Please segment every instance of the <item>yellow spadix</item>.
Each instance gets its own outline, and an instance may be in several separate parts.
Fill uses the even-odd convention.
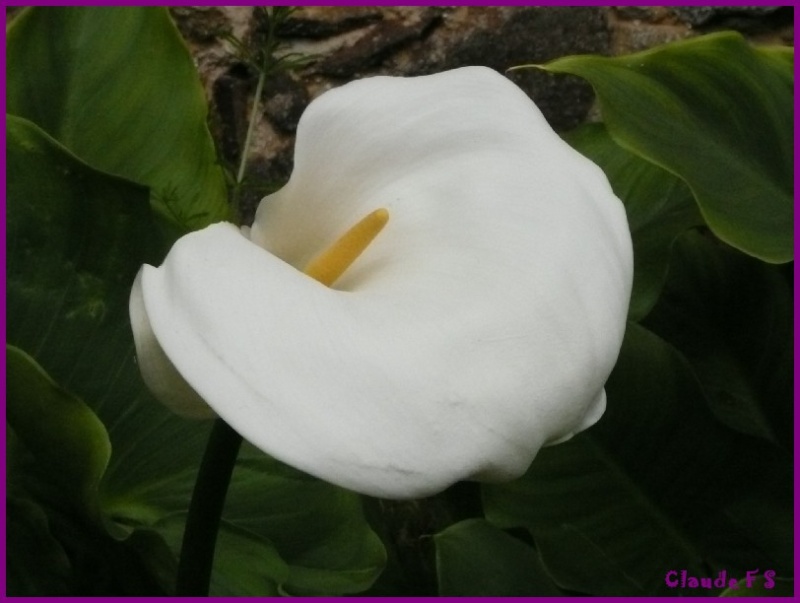
[[[346,232],[328,248],[312,260],[304,269],[304,273],[327,286],[331,286],[363,252],[382,230],[388,221],[390,215],[386,209],[381,208],[372,212],[363,218]]]

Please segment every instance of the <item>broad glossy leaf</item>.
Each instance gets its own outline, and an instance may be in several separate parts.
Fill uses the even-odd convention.
[[[276,585],[284,583],[290,570],[274,547],[267,541],[225,523],[218,536],[217,549],[210,595],[215,596],[276,596],[281,593]]]
[[[267,457],[246,443],[240,454],[225,511],[225,521],[273,543],[291,570],[280,590],[296,595],[355,593],[367,589],[379,575],[386,561],[386,553],[381,542],[365,521],[360,496],[311,477]]]
[[[434,536],[439,586],[439,595],[444,596],[559,596],[563,594],[554,584],[551,577],[547,574],[535,549],[482,519],[474,519],[457,523]]]
[[[345,594],[364,591],[375,581],[385,562],[385,552],[381,543],[364,520],[359,496],[306,475],[269,458],[248,444],[244,443],[227,497],[222,526],[217,545],[212,580],[212,594],[216,596],[262,596],[282,594]],[[185,515],[181,512],[166,516],[153,527],[165,537],[176,556],[180,551]]]
[[[712,411],[725,424],[742,432],[766,438],[782,445],[788,454],[792,448],[793,362],[793,300],[790,284],[777,267],[763,264],[697,233],[688,233],[676,243],[674,259],[662,298],[645,322],[646,326],[674,345],[688,358],[703,387]]]
[[[223,515],[223,534],[217,544],[217,562],[214,566],[212,593],[216,595],[263,596],[285,591],[290,593],[337,594],[358,592],[369,587],[382,569],[385,559],[383,547],[364,519],[358,496],[286,467],[245,444],[233,476]],[[118,522],[132,527],[149,526],[165,538],[175,556],[180,552],[184,518],[206,436],[207,424],[200,422],[181,421],[179,426],[171,425],[171,419],[158,422],[156,412],[141,405],[139,418],[128,417],[121,423],[126,435],[140,434],[144,439],[136,446],[127,441],[122,444],[126,453],[117,460],[104,483],[103,493],[105,509]]]
[[[574,56],[558,59],[542,67],[551,72],[578,75],[592,83],[599,98],[605,124],[616,141],[633,152],[683,178],[691,188],[710,228],[723,240],[749,254],[770,262],[786,262],[793,258],[793,48],[755,48],[736,33],[720,33],[682,41],[623,57]]]
[[[19,440],[13,430],[9,427],[7,442],[9,495],[7,499],[8,593],[44,596],[74,596],[107,595],[128,596],[161,595],[167,593],[163,588],[165,572],[174,572],[174,561],[163,557],[165,545],[156,533],[137,531],[123,543],[99,530],[95,518],[87,522],[86,511],[70,505],[69,488],[64,486],[67,479],[56,480],[34,462],[34,457]],[[70,450],[54,448],[52,452],[64,455]],[[171,583],[175,580],[170,574],[165,583]]]
[[[17,16],[9,27],[7,45],[7,112],[32,120],[91,166],[150,187],[154,208],[179,230],[197,229],[228,217],[226,184],[206,122],[207,110],[204,94],[192,58],[164,7],[35,7]]]
[[[7,346],[7,393],[6,405],[8,422],[19,441],[32,456],[33,470],[49,483],[56,484],[58,489],[52,496],[65,497],[91,515],[97,515],[97,489],[106,467],[111,453],[108,435],[103,425],[87,405],[58,386],[31,357],[13,346]]]
[[[132,347],[127,314],[127,298],[134,275],[143,259],[160,257],[158,246],[153,244],[153,227],[145,189],[129,182],[97,172],[80,161],[32,123],[10,116],[7,125],[7,235],[8,265],[7,284],[8,342],[28,352],[60,386],[81,398],[96,411],[110,395],[109,383],[116,386],[132,383],[136,373],[129,354]]]
[[[269,541],[240,529],[223,520],[218,534],[210,592],[211,596],[280,596],[279,585],[285,583],[289,573],[289,568]],[[170,542],[175,558],[179,555],[186,514],[180,513],[175,515],[171,515],[158,522],[156,529]]]
[[[60,386],[80,396],[105,424],[114,451],[100,485],[99,500],[108,527],[117,538],[130,538],[168,516],[186,511],[210,424],[179,419],[154,400],[145,389],[134,360],[127,301],[134,276],[143,260],[156,264],[160,249],[151,250],[152,222],[145,190],[128,182],[97,172],[79,161],[29,121],[11,117],[8,124],[8,341],[30,352]],[[254,452],[235,475],[228,501],[237,521],[258,538],[266,538],[294,569],[285,586],[293,591],[352,592],[368,587],[382,566],[385,552],[365,521],[357,496],[297,473]],[[253,556],[248,571],[258,566]],[[228,566],[240,572],[248,568]]]
[[[630,324],[618,363],[607,385],[608,410],[599,424],[568,442],[543,450],[524,477],[509,484],[483,487],[487,518],[501,527],[524,526],[531,530],[545,565],[560,587],[596,595],[640,595],[671,594],[664,581],[665,572],[678,567],[706,577],[721,569],[745,571],[754,567],[771,567],[782,573],[792,571],[791,468],[783,456],[760,440],[732,432],[717,422],[706,408],[701,389],[685,360],[663,340],[635,324]],[[576,568],[575,559],[589,560]]]
[[[690,190],[681,179],[615,143],[602,123],[584,125],[568,133],[565,138],[574,148],[590,158],[604,170],[615,192],[624,203],[632,235],[634,254],[634,280],[629,315],[630,320],[636,321],[646,316],[659,297],[666,278],[673,241],[684,231],[703,222]]]

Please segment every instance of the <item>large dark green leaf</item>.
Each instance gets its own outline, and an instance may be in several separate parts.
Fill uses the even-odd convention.
[[[155,208],[180,230],[196,229],[228,217],[226,185],[205,120],[207,111],[204,94],[193,61],[165,7],[35,7],[17,16],[9,28],[7,46],[7,111],[31,120],[92,166],[150,187]]]
[[[32,123],[10,116],[7,125],[7,270],[8,341],[32,355],[59,385],[91,404],[103,400],[110,380],[134,376],[135,367],[125,365],[124,356],[129,356],[132,343],[128,325],[127,302],[132,281],[142,262],[159,257],[160,250],[155,242],[146,189],[126,181],[97,172],[74,157]]]
[[[565,138],[574,148],[590,158],[604,170],[616,194],[624,202],[633,241],[634,257],[634,280],[629,315],[630,319],[636,321],[644,317],[656,302],[666,279],[672,245],[675,239],[684,231],[703,222],[690,190],[679,178],[620,146],[611,138],[603,124],[588,124],[567,134]]]
[[[692,190],[709,226],[720,238],[747,253],[770,262],[786,262],[793,258],[793,48],[754,48],[736,33],[721,33],[675,43],[623,57],[574,56],[558,59],[542,67],[548,71],[583,76],[594,86],[600,101],[604,121],[614,139],[625,147],[684,179]]]
[[[128,299],[133,278],[141,263],[159,257],[160,249],[151,249],[152,222],[145,189],[86,166],[29,121],[11,117],[8,123],[8,341],[30,353],[62,388],[81,397],[104,423],[114,451],[99,487],[99,506],[114,536],[130,540],[152,525],[157,530],[168,517],[185,513],[210,425],[176,418],[153,399],[145,389],[136,367],[128,314]],[[223,555],[235,551],[245,537],[250,551],[274,550],[293,571],[280,585],[292,592],[338,593],[367,589],[383,565],[385,552],[365,521],[357,496],[293,471],[247,447],[229,494],[229,523],[238,531],[222,538]],[[247,563],[222,563],[217,583],[227,593],[245,572],[254,572],[249,588],[265,575],[255,554],[243,556]],[[180,530],[163,524],[164,533],[175,551]],[[131,550],[110,547],[108,551],[129,555]],[[271,594],[277,583],[269,582]]]
[[[213,577],[212,593],[219,596],[236,595],[264,596],[286,591],[295,594],[337,594],[358,592],[369,587],[380,572],[386,560],[383,546],[365,521],[358,496],[310,477],[283,465],[245,444],[236,467],[226,502]],[[160,406],[140,404],[112,432],[112,436],[123,435],[120,446],[125,452],[114,458],[103,485],[103,502],[106,512],[118,522],[131,527],[150,526],[164,537],[175,555],[180,551],[184,518],[206,436],[207,425],[162,417]],[[126,439],[137,435],[142,439],[136,444]]]
[[[95,414],[80,400],[58,387],[32,358],[14,346],[7,346],[7,420],[19,442],[31,457],[31,465],[28,469],[36,472],[47,483],[56,487],[58,491],[49,493],[55,498],[66,497],[70,503],[86,510],[89,515],[97,516],[97,490],[110,456],[111,450],[107,432]]]
[[[374,582],[385,564],[386,554],[382,544],[365,522],[359,496],[316,479],[266,457],[247,443],[242,449],[225,509],[225,518],[230,524],[272,543],[289,566],[289,574],[280,589],[291,594],[344,594],[364,590]]]
[[[246,442],[240,454],[227,498],[216,554],[212,582],[212,594],[216,596],[262,596],[281,593],[298,594],[342,594],[362,591],[369,587],[378,576],[385,562],[383,545],[364,520],[359,496],[311,477],[266,457]],[[180,550],[185,515],[180,512],[164,516],[154,527],[165,536],[176,556]],[[183,510],[173,505],[175,511]]]
[[[435,535],[437,570],[439,585],[439,594],[443,596],[559,596],[563,594],[555,585],[544,569],[535,549],[484,520],[474,519],[458,523]]]
[[[50,532],[48,518],[39,505],[25,498],[9,497],[6,504],[6,549],[9,553],[6,568],[6,596],[63,596],[69,594],[70,563],[61,545]]]
[[[364,519],[359,496],[306,475],[269,458],[245,442],[239,457],[227,498],[212,577],[212,594],[216,596],[264,596],[287,592],[291,594],[338,594],[358,592],[367,589],[378,576],[385,562],[385,550]],[[111,478],[107,487],[107,504],[117,518],[132,524],[149,524],[164,537],[175,555],[180,552],[186,508],[198,463],[185,463],[181,472],[177,463],[166,458],[176,447],[173,441],[160,439],[148,442],[144,449],[129,457],[129,462],[144,457],[164,459],[169,478],[155,479],[142,472],[137,484]],[[199,442],[193,438],[188,444],[196,450]]]
[[[788,453],[792,448],[793,362],[792,336],[793,310],[791,287],[777,267],[764,264],[696,233],[688,233],[676,244],[675,257],[663,296],[645,324],[675,346],[689,359],[716,416],[727,425],[742,432],[767,438],[782,445]]]
[[[289,568],[273,545],[267,540],[237,528],[224,520],[218,532],[210,592],[212,596],[277,596],[281,593],[279,586],[286,582],[289,572]],[[168,516],[157,523],[156,529],[170,544],[175,558],[179,553],[186,517],[183,513]]]
[[[684,359],[667,343],[639,326],[630,324],[617,366],[607,385],[608,411],[596,426],[566,443],[542,450],[525,477],[505,485],[484,487],[486,517],[501,527],[524,526],[531,530],[545,565],[560,587],[596,595],[638,595],[673,594],[664,582],[666,571],[679,568],[700,576],[712,576],[720,569],[743,572],[754,567],[769,567],[785,574],[792,570],[791,466],[772,447],[755,438],[744,436],[721,426],[706,408],[702,391]]]

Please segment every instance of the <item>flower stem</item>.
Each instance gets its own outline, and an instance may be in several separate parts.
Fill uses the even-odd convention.
[[[240,435],[221,419],[217,419],[213,426],[199,470],[188,512],[177,573],[176,596],[208,596],[217,535],[228,487],[242,439]]]
[[[257,116],[257,112],[259,108],[260,100],[267,74],[267,66],[268,58],[265,59],[259,71],[259,77],[252,106],[245,139],[241,154],[239,167],[236,178],[236,186],[240,185],[244,178],[245,169]]]

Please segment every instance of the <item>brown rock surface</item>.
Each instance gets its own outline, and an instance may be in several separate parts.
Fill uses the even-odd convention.
[[[485,65],[502,72],[513,66],[528,63],[540,63],[566,54],[587,53],[609,54],[611,38],[605,13],[599,8],[471,7],[300,7],[279,30],[287,51],[315,55],[318,59],[305,67],[269,80],[262,95],[258,122],[252,144],[248,172],[258,180],[281,182],[290,174],[294,128],[306,104],[320,93],[351,80],[374,75],[419,76],[467,65]],[[243,63],[222,36],[229,33],[246,42],[253,36],[255,18],[251,7],[193,8],[183,7],[172,12],[191,47],[210,98],[212,110],[211,120],[223,157],[232,166],[238,162],[257,76],[256,71]],[[558,129],[568,129],[584,119],[593,101],[590,87],[579,79],[526,70],[508,75],[538,103],[546,117]],[[262,190],[244,193],[243,207],[249,215]]]
[[[793,43],[792,8],[700,7],[686,8],[664,7],[339,7],[299,7],[279,30],[286,51],[314,55],[317,59],[300,69],[271,78],[264,89],[248,162],[248,174],[264,185],[245,192],[242,206],[247,219],[265,189],[285,181],[291,170],[294,132],[301,113],[313,97],[351,80],[376,75],[414,76],[432,73],[467,65],[485,65],[502,72],[515,65],[544,62],[568,54],[591,53],[614,55],[636,51],[708,31],[733,28],[760,40]],[[257,76],[256,71],[242,62],[224,36],[230,34],[247,43],[253,40],[257,22],[253,7],[179,7],[172,12],[193,53],[211,101],[211,122],[224,159],[233,167],[239,160]],[[594,97],[589,86],[577,78],[550,75],[534,70],[522,70],[507,75],[532,97],[556,130],[566,130],[587,119]]]

